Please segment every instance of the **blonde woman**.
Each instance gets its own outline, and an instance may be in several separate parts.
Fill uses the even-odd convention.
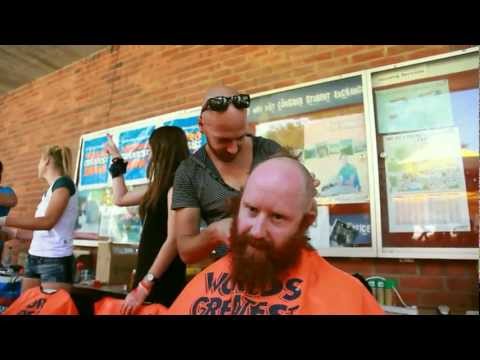
[[[62,288],[69,291],[73,282],[74,266],[73,246],[72,235],[78,212],[78,203],[75,185],[70,176],[72,162],[71,150],[67,147],[52,146],[42,153],[38,164],[38,177],[45,180],[48,184],[48,188],[37,207],[34,217],[17,216],[11,215],[0,218],[0,226],[9,233],[10,237],[26,240],[32,240],[29,250],[22,285],[22,293],[29,289],[40,285],[44,288],[55,289]]]

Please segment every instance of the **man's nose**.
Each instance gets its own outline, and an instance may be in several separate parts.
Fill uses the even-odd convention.
[[[254,222],[250,230],[250,235],[255,238],[264,238],[266,234],[266,217],[262,215],[258,215],[254,220]]]

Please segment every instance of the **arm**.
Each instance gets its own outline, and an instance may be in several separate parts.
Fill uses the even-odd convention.
[[[229,244],[230,238],[230,230],[232,222],[231,218],[223,219],[212,223],[201,232],[199,228],[200,214],[200,209],[190,208],[176,209],[175,220],[175,226],[177,237],[177,241],[178,251],[181,258],[186,264],[190,264],[198,262],[208,257],[211,252],[218,246],[223,243]]]
[[[128,191],[123,176],[119,176],[112,179],[113,201],[116,206],[120,206],[122,207],[127,206],[131,206],[140,205],[141,202],[147,190],[146,186],[136,190]]]
[[[148,273],[152,273],[156,279],[160,278],[162,275],[168,268],[178,253],[175,238],[174,218],[175,212],[171,210],[172,194],[172,189],[170,189],[167,196],[168,210],[167,238],[161,248],[154,262],[150,268]],[[128,314],[135,312],[136,308],[142,304],[151,291],[152,286],[145,286],[142,284],[128,294],[123,305],[122,303],[121,313]]]
[[[54,191],[51,198],[44,216],[40,217],[21,217],[9,215],[6,219],[5,225],[11,227],[15,227],[27,230],[51,230],[59,220],[67,206],[70,196],[69,190],[65,187],[60,187]]]
[[[206,258],[218,243],[208,228],[200,232],[200,212],[201,205],[197,195],[197,189],[198,185],[191,179],[198,175],[184,161],[178,168],[175,175],[173,190],[172,209],[175,210],[175,226],[177,246],[179,254],[183,262],[187,264],[191,264]]]
[[[17,204],[17,199],[16,195],[12,190],[10,193],[10,191],[7,193],[0,193],[0,206],[4,206],[10,208],[12,208],[16,206]]]
[[[33,231],[16,228],[6,227],[2,227],[0,231],[2,231],[7,234],[7,239],[9,240],[13,239],[24,240],[32,240],[33,236]]]
[[[175,238],[175,234],[174,221],[175,212],[170,209],[171,205],[172,193],[172,189],[169,189],[167,201],[169,210],[168,211],[167,238],[160,250],[156,258],[149,271],[151,273],[156,277],[154,278],[160,278],[170,265],[178,253]]]
[[[200,209],[196,208],[183,208],[181,209],[175,210],[175,227],[177,235],[177,244],[180,257],[187,264],[192,264],[206,258],[215,247],[215,244],[209,244],[209,237],[206,230],[200,232]]]
[[[140,189],[132,191],[128,191],[125,183],[124,176],[123,175],[113,178],[112,180],[113,200],[115,205],[120,206],[132,206],[140,204],[146,192],[147,187]],[[111,135],[107,133],[108,140],[105,146],[105,151],[113,158],[121,157],[120,152],[113,140]]]

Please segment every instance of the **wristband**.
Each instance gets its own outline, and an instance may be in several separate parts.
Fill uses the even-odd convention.
[[[124,159],[120,157],[115,157],[117,158],[112,159],[112,162],[110,166],[109,171],[113,179],[114,178],[115,178],[122,175],[126,173],[127,167],[128,162],[124,160]]]

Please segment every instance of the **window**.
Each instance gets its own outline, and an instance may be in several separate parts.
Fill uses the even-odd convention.
[[[381,219],[382,251],[389,253],[403,249],[462,248],[478,249],[479,241],[478,205],[479,153],[479,66],[477,52],[372,73],[372,83],[378,157],[378,169],[379,201]]]
[[[318,216],[315,223],[309,230],[312,245],[325,255],[356,256],[375,256],[375,251],[372,240],[370,203],[369,168],[367,150],[366,121],[364,112],[362,76],[358,75],[329,80],[311,85],[253,97],[249,113],[249,121],[255,124],[255,134],[271,139],[300,153],[304,164],[316,177],[321,183],[317,191]]]

